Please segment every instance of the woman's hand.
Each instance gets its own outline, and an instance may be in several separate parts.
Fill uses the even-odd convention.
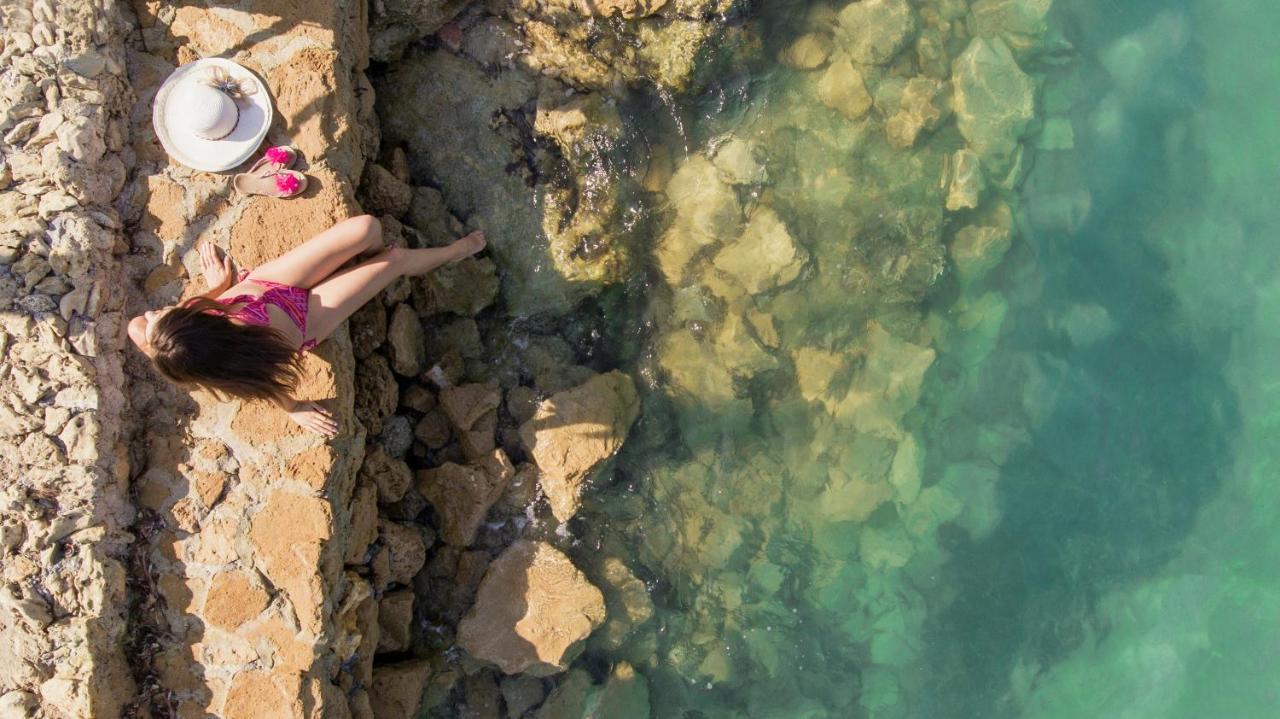
[[[286,411],[291,419],[303,428],[329,438],[337,437],[338,432],[338,424],[329,411],[317,403],[308,401],[293,401],[292,405]]]
[[[229,256],[223,253],[217,246],[210,242],[204,241],[199,245],[201,270],[210,292],[220,292],[231,286],[234,275],[233,265]]]

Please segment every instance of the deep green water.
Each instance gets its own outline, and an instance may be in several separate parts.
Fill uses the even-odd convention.
[[[657,613],[621,646],[592,645],[582,664],[601,672],[623,659],[647,676],[654,717],[1280,717],[1280,492],[1275,463],[1280,422],[1280,280],[1280,122],[1279,5],[1268,0],[1056,0],[1051,31],[1073,45],[1022,64],[1041,84],[1024,177],[1008,198],[1017,224],[1011,248],[987,277],[968,283],[946,268],[938,278],[876,272],[895,242],[917,261],[931,252],[918,238],[933,232],[947,241],[975,218],[942,214],[938,181],[944,156],[961,142],[946,125],[910,151],[895,150],[813,103],[803,76],[771,62],[803,25],[811,3],[763,2],[738,21],[764,39],[764,63],[724,59],[708,89],[641,118],[647,142],[670,148],[677,162],[737,137],[756,143],[770,177],[741,202],[772,206],[809,259],[795,282],[754,301],[776,321],[778,346],[734,353],[752,377],[731,384],[694,350],[687,374],[706,381],[704,392],[681,392],[668,378],[671,337],[684,332],[712,347],[731,314],[704,276],[633,292],[622,331],[643,348],[634,370],[649,381],[644,415],[614,474],[575,524],[578,556],[618,556],[648,585]],[[842,420],[841,400],[860,388],[909,385],[924,371],[918,402],[910,390],[876,427]]]

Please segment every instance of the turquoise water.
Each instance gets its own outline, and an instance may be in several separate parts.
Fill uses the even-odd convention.
[[[974,212],[946,213],[941,178],[963,140],[948,119],[907,150],[887,144],[880,121],[850,121],[814,101],[814,74],[781,68],[772,58],[825,15],[813,3],[768,3],[743,15],[705,91],[655,108],[631,108],[656,156],[667,152],[677,173],[651,245],[653,287],[616,296],[618,346],[642,346],[633,369],[647,384],[645,411],[609,485],[596,492],[574,526],[579,560],[617,556],[649,587],[654,617],[594,639],[581,664],[602,674],[617,661],[631,662],[649,681],[655,717],[1268,717],[1280,715],[1280,496],[1274,464],[1280,402],[1280,331],[1273,317],[1279,299],[1280,58],[1272,36],[1280,6],[1263,0],[1057,0],[1039,51],[1018,58],[1039,87],[1021,172]],[[746,297],[724,278],[733,262],[705,249],[675,250],[670,228],[719,227],[722,205],[751,218],[772,211],[797,248]],[[726,192],[705,180],[706,160],[732,141],[750,142],[762,172]],[[1005,229],[1015,222],[1008,252],[990,254],[979,270],[956,272],[957,238],[965,227]],[[754,61],[735,54],[755,38],[765,46]],[[757,281],[750,268],[735,268],[738,283]]]

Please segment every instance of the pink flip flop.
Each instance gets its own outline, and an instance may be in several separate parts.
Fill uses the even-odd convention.
[[[249,172],[237,174],[233,181],[234,188],[239,192],[250,195],[260,195],[285,199],[292,198],[303,192],[307,184],[307,177],[300,172],[284,169],[275,169],[275,165],[259,163]]]
[[[265,164],[269,164],[280,170],[292,168],[298,157],[297,151],[289,146],[275,146],[267,149],[262,157],[249,169],[248,173],[253,174]]]

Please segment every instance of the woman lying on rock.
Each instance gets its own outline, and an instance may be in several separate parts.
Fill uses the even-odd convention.
[[[150,311],[129,321],[129,337],[153,362],[160,374],[179,385],[200,387],[219,393],[245,399],[275,400],[300,426],[331,438],[337,434],[337,422],[318,403],[294,400],[292,394],[301,378],[301,354],[324,339],[352,314],[398,277],[423,275],[444,264],[466,258],[485,247],[485,237],[479,230],[444,247],[418,249],[384,248],[379,221],[368,215],[345,220],[278,258],[235,277],[231,260],[210,243],[201,244],[201,264],[208,291],[178,304]],[[347,261],[363,253],[377,253],[363,262],[339,271]]]

